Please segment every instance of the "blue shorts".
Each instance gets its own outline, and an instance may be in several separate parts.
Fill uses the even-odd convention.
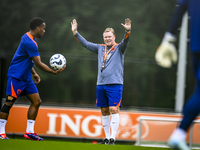
[[[17,98],[21,96],[35,93],[38,93],[38,90],[35,84],[32,80],[28,81],[26,81],[26,82],[12,77],[8,77],[7,85],[6,94],[14,97]]]
[[[97,85],[96,92],[97,97],[96,101],[96,105],[97,107],[101,107],[118,106],[122,106],[122,99],[123,85],[119,84],[110,84],[108,85]]]

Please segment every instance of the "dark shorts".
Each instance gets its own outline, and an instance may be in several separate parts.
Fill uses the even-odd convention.
[[[26,82],[21,80],[15,79],[17,78],[8,77],[7,85],[6,94],[9,95],[13,96],[13,97],[17,98],[21,96],[35,93],[38,93],[38,90],[35,84],[32,80]]]
[[[97,107],[101,107],[118,106],[122,106],[122,99],[123,85],[119,84],[112,84],[108,85],[97,85],[96,94],[97,95],[96,104]]]

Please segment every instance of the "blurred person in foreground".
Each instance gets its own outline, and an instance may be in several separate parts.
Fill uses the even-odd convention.
[[[177,30],[181,25],[182,20],[183,16],[186,11],[188,12],[190,18],[189,21],[190,29],[189,27],[190,39],[190,50],[192,58],[193,63],[193,67],[196,79],[196,87],[192,96],[188,101],[185,106],[183,110],[183,117],[181,122],[178,128],[174,130],[174,131],[169,139],[168,144],[171,148],[175,149],[177,148],[183,150],[189,150],[189,148],[186,143],[186,134],[191,124],[199,114],[200,110],[200,0],[178,0],[168,29],[166,33],[165,34],[160,46],[157,50],[156,53],[155,58],[157,62],[160,66],[168,68],[171,67],[172,63],[177,61],[177,54],[175,46],[173,44],[176,40],[175,33],[176,35]]]
[[[130,32],[131,28],[131,19],[125,19],[125,24],[121,23],[125,30],[125,35],[121,43],[117,44],[115,41],[115,33],[113,28],[106,28],[103,34],[104,44],[96,44],[88,41],[80,35],[77,30],[78,26],[77,21],[74,19],[71,23],[71,29],[76,39],[87,49],[97,54],[98,54],[98,73],[96,91],[96,106],[101,108],[102,122],[106,138],[102,140],[99,144],[104,144],[115,145],[115,139],[119,125],[119,116],[120,106],[122,106],[123,79],[124,65],[124,57],[126,49],[128,45]],[[111,134],[110,134],[110,126],[111,128]]]
[[[11,62],[7,75],[8,77],[6,93],[6,101],[2,107],[0,113],[0,139],[10,139],[6,136],[5,129],[10,110],[17,98],[21,96],[25,96],[29,99],[31,103],[27,115],[27,127],[24,136],[27,139],[35,140],[40,141],[44,140],[34,132],[34,128],[35,120],[37,116],[39,107],[41,103],[41,100],[39,95],[38,90],[35,84],[37,84],[41,81],[40,77],[33,68],[34,64],[39,68],[44,71],[48,72],[55,75],[63,71],[65,67],[61,69],[54,71],[41,61],[40,55],[38,51],[38,47],[36,39],[38,37],[42,37],[45,32],[46,25],[44,20],[38,17],[34,17],[30,22],[30,31],[25,33],[21,38],[21,41],[19,45]],[[35,82],[33,82],[32,77],[34,78]]]

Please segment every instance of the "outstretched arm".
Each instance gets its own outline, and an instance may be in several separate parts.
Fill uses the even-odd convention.
[[[71,29],[73,33],[73,34],[78,42],[80,42],[82,46],[83,46],[87,49],[96,53],[98,53],[98,44],[93,43],[88,41],[79,34],[77,30],[78,25],[76,19],[72,19],[74,20],[71,22]]]
[[[164,36],[162,41],[156,52],[155,57],[155,59],[158,65],[165,68],[170,68],[174,62],[175,63],[176,63],[178,58],[177,53],[176,46],[175,48],[174,42],[176,42],[176,40],[175,33],[176,33],[178,28],[180,27],[182,20],[183,15],[187,9],[187,6],[184,4],[177,4],[173,14],[172,17],[171,21],[170,21],[168,29]]]
[[[53,74],[56,75],[63,71],[65,68],[66,67],[57,70],[53,70],[45,64],[42,62],[41,63],[41,59],[40,56],[36,56],[31,58],[33,59],[33,60],[37,67],[42,70]],[[33,71],[35,70],[31,70]],[[31,72],[33,73],[35,72]]]
[[[121,23],[121,24],[125,29],[126,30],[124,38],[121,42],[121,47],[120,45],[121,48],[120,49],[122,53],[124,53],[128,45],[129,41],[129,37],[131,32],[130,33],[131,27],[131,21],[128,17],[126,20],[125,18],[125,24]]]
[[[175,35],[178,29],[181,25],[184,13],[186,12],[187,8],[187,6],[182,4],[176,4],[176,6],[171,19],[169,25],[167,32],[169,32],[174,35]]]

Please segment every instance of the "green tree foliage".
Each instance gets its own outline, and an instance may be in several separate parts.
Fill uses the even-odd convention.
[[[164,69],[157,66],[154,60],[154,55],[157,47],[160,43],[168,24],[169,20],[174,8],[175,0],[110,0],[94,0],[90,1],[82,0],[38,0],[30,1],[22,0],[18,1],[8,0],[0,0],[0,39],[1,43],[0,52],[6,52],[9,63],[19,43],[21,36],[29,30],[29,22],[33,17],[38,16],[44,19],[47,25],[45,34],[41,39],[37,39],[42,60],[44,63],[49,64],[49,58],[55,53],[61,53],[67,58],[67,66],[64,72],[56,76],[44,72],[34,67],[40,76],[42,80],[38,87],[42,99],[44,104],[75,105],[95,106],[96,96],[97,62],[97,55],[87,50],[78,43],[71,32],[71,21],[75,18],[78,23],[78,31],[88,40],[95,43],[103,43],[102,33],[106,27],[111,27],[115,29],[116,35],[116,42],[120,42],[124,35],[124,29],[121,25],[127,17],[132,20],[132,31],[128,48],[126,52],[125,61],[125,65],[123,103],[124,108],[133,107],[174,108],[174,103],[176,80],[176,65],[171,69]],[[24,98],[20,99],[23,103]]]

